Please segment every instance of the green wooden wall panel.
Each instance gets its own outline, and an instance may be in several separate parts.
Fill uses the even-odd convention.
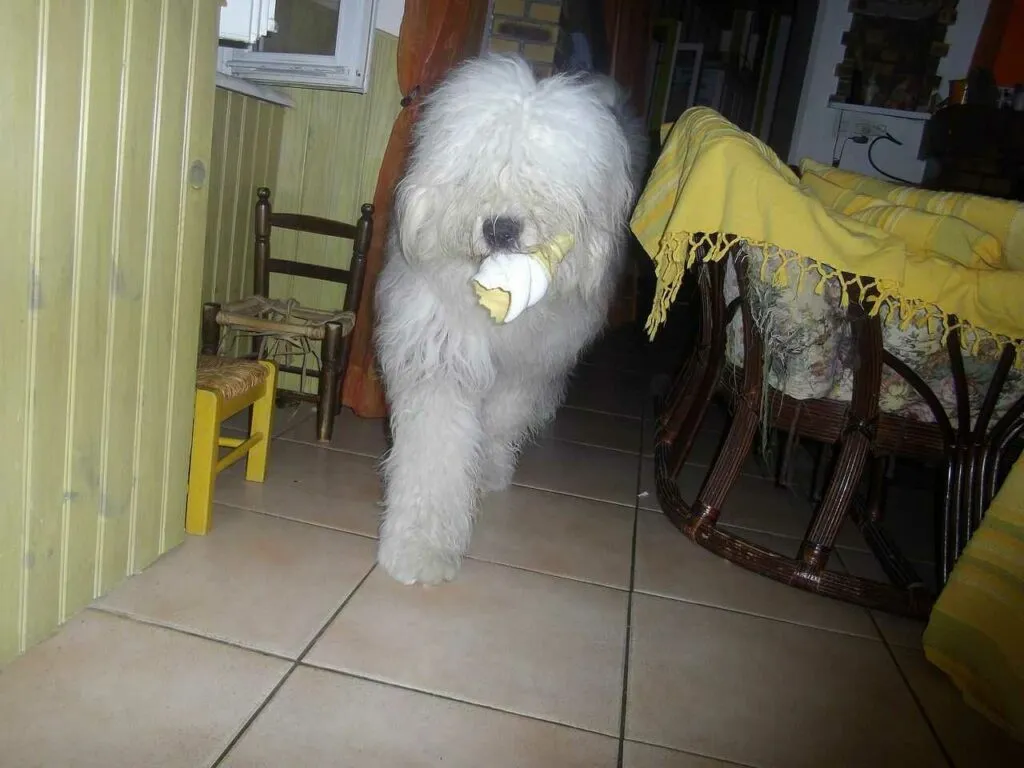
[[[11,657],[21,650],[24,596],[27,575],[25,549],[27,492],[24,483],[27,464],[24,441],[29,411],[27,377],[29,355],[28,334],[32,243],[34,238],[32,191],[35,167],[36,88],[39,71],[39,32],[42,9],[36,0],[11,0],[4,6],[4,23],[0,24],[0,79],[4,107],[0,112],[0,152],[4,152],[4,183],[0,185],[0,214],[8,256],[4,261],[4,278],[0,283],[0,356],[0,434],[4,435],[4,460],[0,462],[0,661]]]
[[[285,107],[238,93],[217,88],[213,113],[213,140],[202,294],[205,301],[229,302],[250,295],[253,289],[254,240],[253,219],[257,188],[261,186],[275,187]],[[240,347],[224,348],[228,354],[243,351]]]
[[[64,489],[63,462],[54,460],[54,447],[65,447],[67,434],[66,404],[68,395],[68,340],[71,328],[69,312],[75,234],[70,222],[75,221],[76,199],[75,171],[79,161],[83,39],[86,4],[43,3],[43,19],[39,49],[44,63],[37,92],[36,131],[44,151],[38,152],[32,189],[34,238],[31,247],[28,381],[28,419],[25,432],[26,448],[27,526],[24,556],[27,573],[25,597],[26,634],[30,640],[44,637],[58,620],[60,596],[60,548]]]
[[[163,530],[159,551],[164,552],[184,541],[184,522],[195,391],[196,340],[199,332],[208,206],[208,186],[187,184],[188,166],[198,162],[208,173],[213,164],[211,141],[214,123],[214,89],[209,86],[215,67],[219,7],[216,3],[196,2],[193,6],[192,26],[189,38],[188,102],[179,192],[180,225],[176,231],[174,295],[175,299],[171,325],[174,331],[169,350],[172,357],[173,374],[167,383],[168,413],[169,427],[165,435],[167,460],[164,467],[164,488],[160,512]]]
[[[7,442],[0,469],[0,664],[47,636],[68,616],[182,539],[195,369],[195,345],[201,296],[207,189],[186,186],[186,169],[194,158],[209,164],[213,109],[217,0],[7,0],[0,32],[0,145],[4,150],[5,183],[0,186],[0,227],[5,233],[5,279],[0,282],[0,430]]]
[[[96,546],[101,500],[100,459],[103,422],[102,404],[106,387],[104,366],[111,274],[109,259],[113,242],[113,211],[117,164],[117,141],[100,139],[117,136],[121,77],[121,54],[127,8],[125,0],[110,2],[94,2],[91,7],[91,34],[87,40],[85,62],[89,87],[83,118],[86,150],[81,157],[79,190],[81,197],[76,221],[77,245],[71,313],[73,320],[70,348],[72,372],[68,402],[69,436],[67,442],[64,519],[62,620],[87,604],[95,595]]]
[[[248,296],[252,291],[253,245],[253,216],[257,187],[274,185],[285,107],[227,90],[217,89],[214,116],[214,136],[204,281],[204,300],[226,302]]]
[[[100,592],[107,590],[122,579],[129,567],[132,538],[132,505],[136,481],[134,462],[136,407],[140,392],[141,355],[148,240],[149,195],[154,164],[154,115],[157,104],[157,57],[160,41],[160,3],[137,0],[130,3],[129,22],[126,37],[121,156],[115,205],[114,284],[111,293],[107,354],[107,398],[104,404],[104,441],[102,463],[102,500],[100,526]]]
[[[149,509],[162,497],[168,446],[164,437],[169,429],[170,401],[167,396],[168,383],[172,377],[172,359],[168,354],[176,329],[173,324],[175,296],[173,289],[176,269],[176,246],[181,190],[186,183],[182,171],[189,81],[186,76],[168,77],[167,72],[188,73],[190,46],[175,43],[190,40],[193,6],[173,0],[161,0],[160,46],[157,51],[157,100],[153,114],[154,146],[151,159],[147,234],[138,389],[140,393],[136,405],[133,466],[134,482],[131,511],[131,542],[129,572],[137,572],[154,561],[160,552],[163,529],[159,503],[156,510]]]

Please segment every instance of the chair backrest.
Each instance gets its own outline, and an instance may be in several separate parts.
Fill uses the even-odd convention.
[[[366,259],[372,235],[374,207],[371,203],[362,205],[360,217],[355,225],[333,220],[304,214],[273,212],[268,188],[262,187],[257,190],[257,200],[254,220],[255,242],[254,293],[269,298],[270,275],[274,273],[305,277],[347,285],[343,310],[354,312],[358,311],[365,273]],[[285,229],[353,241],[351,262],[347,269],[307,263],[296,260],[276,259],[271,256],[270,236],[273,228]]]

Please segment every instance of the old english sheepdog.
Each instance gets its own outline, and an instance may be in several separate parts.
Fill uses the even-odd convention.
[[[643,124],[627,113],[624,95],[611,79],[593,75],[559,75],[537,80],[524,59],[486,55],[459,66],[426,98],[406,172],[398,187],[384,266],[378,282],[376,346],[390,409],[392,446],[384,462],[384,506],[378,560],[391,576],[402,583],[434,584],[454,578],[467,549],[480,494],[508,487],[522,442],[553,417],[565,394],[567,377],[580,354],[602,329],[624,257],[626,226],[647,154]],[[526,253],[547,254],[545,267],[532,263],[533,281],[510,322],[486,309],[472,283],[483,266]]]

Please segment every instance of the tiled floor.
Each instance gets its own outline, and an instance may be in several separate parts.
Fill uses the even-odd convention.
[[[526,450],[513,489],[486,499],[469,557],[457,582],[431,589],[401,587],[374,566],[379,490],[375,461],[386,448],[383,424],[344,415],[331,446],[316,445],[308,408],[281,412],[266,485],[246,484],[238,467],[221,478],[213,533],[192,539],[72,621],[59,634],[0,672],[0,764],[5,768],[79,766],[391,766],[710,768],[714,766],[954,766],[958,768],[1024,765],[1024,751],[970,710],[919,650],[920,626],[786,588],[719,560],[685,540],[657,511],[649,452],[645,378],[618,362],[585,366],[565,408],[537,445]],[[723,516],[741,534],[795,552],[808,507],[795,493],[779,490],[752,461]],[[855,536],[847,536],[834,567],[866,572],[875,567]],[[710,459],[716,436],[700,436],[694,462]],[[680,478],[684,490],[695,490],[702,473],[697,463]]]

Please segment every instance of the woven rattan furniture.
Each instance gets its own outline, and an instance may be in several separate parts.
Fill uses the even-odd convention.
[[[246,456],[246,479],[253,482],[264,482],[272,429],[276,376],[276,367],[272,362],[237,359],[200,355],[197,366],[196,393],[185,529],[190,534],[205,535],[211,527],[214,489],[216,476],[240,459]],[[245,438],[224,437],[221,433],[222,422],[250,406],[252,411],[249,435]],[[230,449],[226,455],[220,456],[220,448]]]
[[[355,324],[363,288],[367,253],[372,235],[374,209],[371,204],[363,204],[358,222],[353,224],[303,214],[272,212],[269,188],[258,188],[254,220],[255,244],[254,295],[223,306],[216,303],[204,304],[202,321],[202,349],[204,354],[213,355],[220,353],[222,327],[253,338],[251,357],[265,359],[276,356],[270,340],[286,340],[290,345],[285,357],[301,356],[303,365],[280,362],[279,371],[305,376],[307,372],[306,361],[311,357],[319,357],[315,374],[319,381],[314,399],[317,405],[316,429],[319,441],[331,441],[336,416],[341,409],[341,388],[348,360],[351,334]],[[271,233],[274,228],[352,241],[352,257],[347,269],[271,257]],[[270,297],[270,275],[274,273],[346,284],[343,308],[326,310],[301,306],[293,299],[274,299]],[[303,391],[288,393],[294,397],[309,398]]]
[[[725,291],[727,260],[707,261],[696,258],[701,303],[699,340],[660,409],[655,446],[657,493],[665,514],[690,539],[723,557],[766,576],[812,592],[895,613],[921,617],[927,614],[934,598],[885,531],[881,504],[882,462],[892,455],[945,462],[945,480],[937,506],[936,568],[938,585],[942,585],[1009,468],[1010,447],[1024,432],[1024,397],[1006,387],[1016,351],[1009,343],[997,353],[993,374],[972,408],[956,317],[946,317],[946,348],[956,396],[952,418],[925,379],[884,346],[881,319],[870,314],[852,286],[847,315],[853,345],[852,396],[849,400],[796,399],[770,387],[764,393],[764,340],[753,317],[750,279],[746,270],[736,269],[740,295],[728,302]],[[786,431],[790,448],[801,437],[832,445],[837,449],[826,484],[798,554],[795,559],[747,541],[719,525],[723,503],[751,449],[761,425]],[[686,461],[712,398],[719,394],[729,401],[733,415],[728,431],[695,499],[684,500],[674,479]],[[825,569],[838,534],[846,519],[854,520],[891,581],[885,583]],[[881,411],[878,398],[884,366],[910,383],[933,417],[926,420]],[[743,347],[741,366],[730,365],[726,349],[727,326],[737,313],[741,316]],[[873,470],[866,498],[856,493],[866,470]],[[1003,403],[1002,414],[994,419],[997,403]],[[734,246],[729,256],[735,262],[739,246]]]

